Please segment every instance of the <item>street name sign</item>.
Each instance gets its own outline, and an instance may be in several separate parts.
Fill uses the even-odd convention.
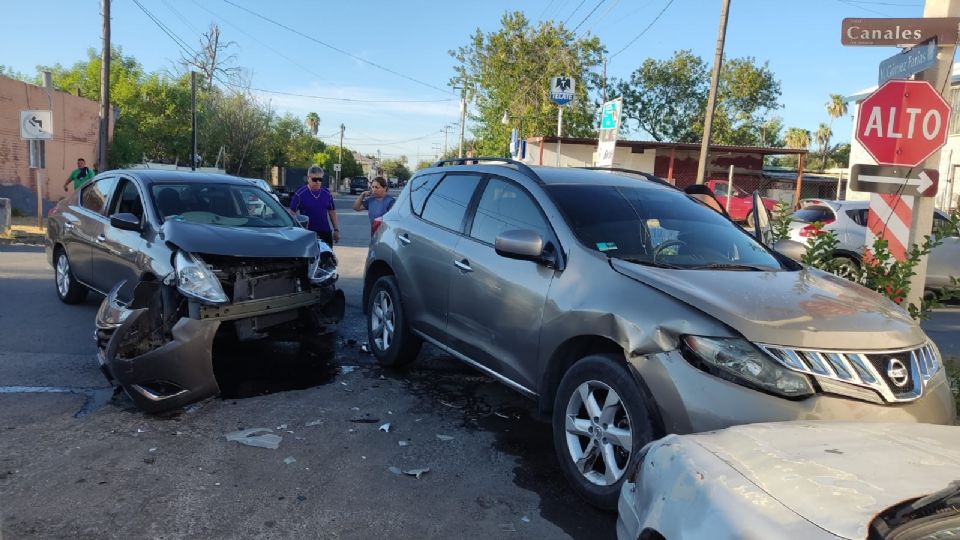
[[[918,165],[946,143],[951,108],[935,89],[927,81],[887,81],[860,104],[859,109],[855,137],[879,164],[913,167]]]
[[[936,65],[937,47],[936,39],[934,38],[922,44],[906,50],[881,62],[879,68],[878,84],[882,85],[885,81],[897,79],[905,79],[912,75],[930,68]]]
[[[896,194],[904,196],[934,197],[938,190],[939,172],[935,169],[917,169],[910,167],[881,166],[864,164],[856,164],[851,167],[851,173],[849,181],[849,189],[873,193]]]
[[[20,110],[20,131],[22,139],[31,140],[48,140],[53,138],[53,132],[52,111],[48,110]]]
[[[568,76],[559,76],[551,78],[550,89],[550,98],[556,105],[563,105],[573,100],[575,95],[575,83],[574,79]]]
[[[844,18],[841,25],[841,41],[842,45],[867,46],[906,46],[919,44],[935,37],[940,45],[956,44],[960,35],[960,17],[927,17],[925,18]]]

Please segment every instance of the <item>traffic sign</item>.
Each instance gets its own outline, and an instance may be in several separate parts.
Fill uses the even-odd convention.
[[[841,43],[845,45],[866,46],[897,46],[916,45],[935,37],[941,45],[956,44],[960,35],[960,17],[925,17],[923,18],[844,18],[841,25]]]
[[[550,99],[558,105],[563,105],[573,100],[575,95],[575,83],[574,79],[568,76],[559,76],[551,78],[550,89]]]
[[[935,169],[917,169],[910,167],[903,167],[881,166],[862,164],[856,164],[851,167],[851,175],[849,181],[849,188],[856,191],[890,194],[896,194],[904,196],[934,197],[938,191],[939,172]]]
[[[609,167],[614,164],[614,157],[620,124],[622,108],[622,97],[611,101],[605,102],[602,107],[601,123],[600,127],[597,153],[596,166]]]
[[[860,104],[855,137],[880,165],[895,165],[915,167],[946,143],[950,113],[950,107],[933,87],[926,81],[888,81]]]
[[[333,170],[336,172],[340,172],[341,170],[341,164],[339,163],[335,163],[337,164],[333,164]]]
[[[882,84],[888,80],[899,79],[905,79],[914,74],[930,68],[936,64],[937,48],[937,43],[935,38],[921,45],[913,47],[885,60],[880,63],[878,84]]]
[[[48,110],[22,110],[20,113],[20,124],[21,138],[29,140],[44,140],[53,138],[53,132],[52,111]]]

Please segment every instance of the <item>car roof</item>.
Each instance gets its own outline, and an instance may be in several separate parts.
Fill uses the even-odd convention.
[[[648,188],[674,190],[679,189],[672,186],[664,180],[640,171],[630,171],[619,169],[600,169],[569,167],[528,166],[511,162],[482,162],[478,164],[466,165],[449,165],[422,170],[422,172],[439,172],[470,171],[489,174],[502,174],[504,169],[516,171],[544,185],[593,185]]]
[[[190,171],[175,171],[152,169],[122,169],[109,172],[124,174],[135,177],[141,180],[145,185],[181,183],[187,182],[213,184],[250,185],[250,179],[222,174]]]
[[[811,206],[828,206],[834,209],[834,210],[843,209],[865,208],[869,206],[869,201],[861,200],[842,200],[820,199],[802,199],[801,204],[803,205],[801,209]]]

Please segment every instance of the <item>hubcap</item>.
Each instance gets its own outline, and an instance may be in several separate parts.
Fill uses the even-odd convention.
[[[65,296],[68,294],[70,283],[70,266],[67,258],[65,254],[60,254],[57,260],[56,271],[56,282],[58,290],[61,296]]]
[[[611,387],[600,381],[588,381],[581,384],[570,396],[566,410],[566,440],[570,456],[580,473],[593,484],[601,486],[613,485],[622,478],[630,461],[632,450],[632,433],[629,415],[619,396]]]
[[[374,344],[379,350],[384,351],[388,350],[392,342],[395,328],[395,314],[393,301],[389,294],[384,290],[380,290],[377,294],[371,312],[371,333],[374,339]]]

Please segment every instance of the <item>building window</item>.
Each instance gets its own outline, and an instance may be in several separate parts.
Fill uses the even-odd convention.
[[[960,86],[951,86],[949,96],[949,100],[951,107],[949,130],[949,135],[955,135],[960,134]]]

